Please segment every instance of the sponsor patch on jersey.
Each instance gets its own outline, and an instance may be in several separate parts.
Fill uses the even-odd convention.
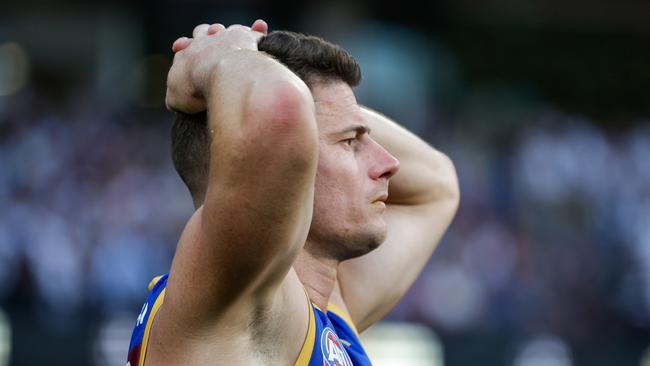
[[[328,366],[353,366],[352,362],[336,333],[330,328],[326,327],[321,334],[320,342],[324,364]]]

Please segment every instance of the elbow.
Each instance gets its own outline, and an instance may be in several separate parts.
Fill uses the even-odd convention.
[[[452,204],[456,207],[458,206],[460,199],[460,191],[458,179],[455,166],[452,160],[446,155],[440,152],[437,152],[437,167],[435,175],[437,177],[438,199],[444,200]]]
[[[444,186],[443,190],[447,199],[453,202],[457,207],[460,200],[460,187],[458,183],[458,176],[456,173],[456,168],[453,161],[446,155],[442,154],[443,158],[443,186]]]
[[[247,120],[253,124],[249,130],[252,136],[272,144],[272,148],[288,157],[298,157],[305,160],[316,160],[318,149],[318,132],[316,123],[313,98],[306,85],[296,78],[298,80],[284,80],[268,82],[262,85],[257,85],[251,92],[248,105]]]
[[[303,138],[317,138],[317,131],[315,119],[314,102],[311,93],[304,84],[295,82],[293,80],[283,81],[285,80],[272,83],[265,88],[262,92],[264,100],[258,101],[258,105],[264,105],[264,110],[268,123],[269,133],[277,132],[281,135],[304,134]]]

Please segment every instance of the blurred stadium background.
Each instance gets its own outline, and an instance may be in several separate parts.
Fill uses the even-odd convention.
[[[365,80],[357,90],[360,102],[392,116],[453,158],[460,178],[462,198],[458,216],[418,283],[382,325],[368,334],[373,352],[383,353],[384,364],[407,365],[396,353],[411,357],[413,365],[603,366],[650,365],[650,193],[650,3],[642,0],[609,1],[559,0],[415,1],[306,2],[218,1],[3,1],[0,9],[0,365],[124,365],[130,331],[145,297],[148,280],[167,269],[180,231],[192,209],[189,196],[171,168],[169,146],[171,115],[164,110],[165,76],[172,59],[170,43],[202,22],[249,23],[261,16],[274,28],[314,33],[344,45],[360,60]]]

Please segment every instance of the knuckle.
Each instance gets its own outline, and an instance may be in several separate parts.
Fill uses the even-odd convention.
[[[235,25],[231,25],[228,29],[238,30],[241,31],[247,30],[251,29],[247,27],[239,24],[233,24]]]
[[[194,28],[193,33],[194,34],[201,32],[208,28],[210,26],[207,24],[201,24],[199,25],[198,25]]]

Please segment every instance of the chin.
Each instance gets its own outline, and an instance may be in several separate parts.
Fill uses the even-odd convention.
[[[378,230],[373,232],[369,232],[359,235],[355,238],[349,238],[346,244],[345,249],[341,256],[337,259],[341,261],[362,256],[376,249],[385,241],[386,235],[386,229],[382,230]]]
[[[332,230],[335,225],[325,225],[313,220],[305,249],[315,255],[334,259],[341,261],[362,256],[378,248],[384,241],[386,237],[387,228],[384,220],[380,218],[372,221],[366,221],[362,223],[357,223],[343,227],[339,226]]]

